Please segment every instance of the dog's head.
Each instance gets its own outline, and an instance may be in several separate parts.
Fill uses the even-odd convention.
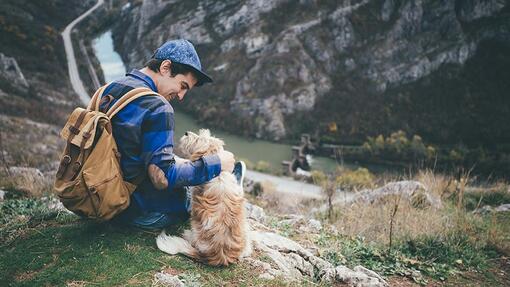
[[[193,161],[198,159],[205,155],[215,154],[223,150],[224,143],[221,139],[211,136],[209,129],[200,129],[198,134],[188,131],[184,136],[180,138],[179,145],[176,151],[179,156]]]

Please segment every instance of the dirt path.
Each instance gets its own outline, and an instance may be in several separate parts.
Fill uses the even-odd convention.
[[[104,0],[98,0],[98,2],[91,8],[81,15],[75,19],[66,27],[62,33],[67,60],[70,80],[74,90],[78,95],[81,101],[86,105],[89,101],[90,97],[86,91],[82,81],[81,80],[79,75],[78,68],[75,56],[71,39],[71,34],[72,30],[75,26],[77,24],[89,15],[100,6],[104,3]]]
[[[275,176],[254,171],[247,169],[246,178],[259,182],[270,182],[275,188],[279,192],[288,194],[290,196],[297,196],[301,198],[310,198],[319,199],[324,198],[320,187],[316,185],[311,184],[295,180],[289,177],[283,177]],[[342,191],[338,191],[336,196],[337,200],[344,201],[349,199],[353,194]]]

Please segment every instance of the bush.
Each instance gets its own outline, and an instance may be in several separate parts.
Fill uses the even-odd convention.
[[[339,187],[346,189],[352,190],[356,190],[364,188],[372,188],[374,185],[374,181],[375,177],[368,169],[364,168],[359,168],[353,171],[351,170],[346,170],[340,171],[340,175],[335,178],[336,182]]]
[[[328,180],[327,175],[323,172],[318,170],[315,170],[311,171],[311,177],[314,183],[318,185],[322,185]]]
[[[271,172],[272,169],[271,164],[265,161],[258,161],[254,167],[255,172],[256,171],[268,173]]]

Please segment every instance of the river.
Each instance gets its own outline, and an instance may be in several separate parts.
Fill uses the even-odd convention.
[[[234,153],[237,159],[246,159],[255,164],[260,161],[264,161],[270,164],[272,169],[276,170],[280,168],[282,160],[291,160],[291,146],[285,144],[273,143],[268,141],[248,139],[209,127],[212,134],[224,140],[226,144],[226,149]],[[112,36],[110,30],[95,39],[93,45],[96,55],[100,62],[105,77],[105,81],[109,82],[126,74],[126,69],[118,53],[114,51]],[[185,131],[198,131],[201,126],[189,115],[182,111],[175,110],[175,134],[178,140],[179,135],[183,135]],[[311,161],[312,169],[331,171],[335,169],[337,165],[336,160],[323,157],[313,157]]]

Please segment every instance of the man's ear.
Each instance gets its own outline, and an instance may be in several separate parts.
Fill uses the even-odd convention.
[[[171,75],[171,64],[172,64],[171,60],[167,60],[169,59],[165,60],[160,64],[160,73],[164,75]]]

